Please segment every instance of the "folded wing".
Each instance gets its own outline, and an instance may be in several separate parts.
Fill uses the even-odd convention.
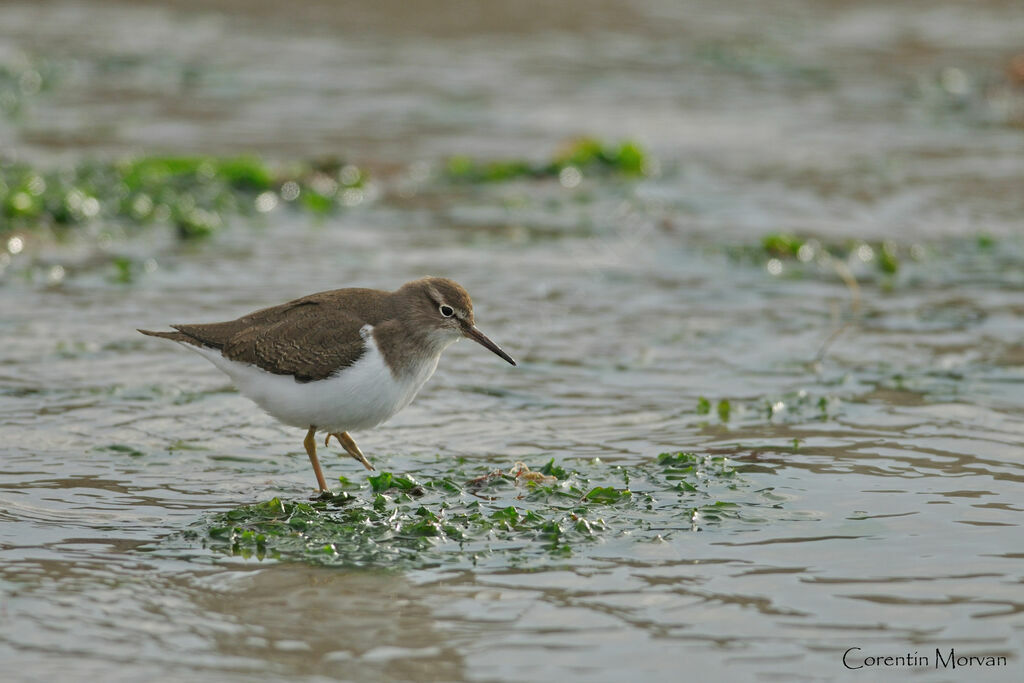
[[[368,323],[356,315],[314,300],[306,299],[259,311],[233,321],[220,323],[172,326],[192,342],[221,350],[224,356],[232,360],[252,364],[274,374],[293,375],[300,383],[326,379],[339,370],[356,362],[365,353],[365,342],[359,330]]]

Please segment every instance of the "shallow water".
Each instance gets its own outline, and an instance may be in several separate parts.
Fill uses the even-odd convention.
[[[0,49],[6,61],[46,56],[62,74],[52,89],[27,98],[23,115],[0,120],[4,154],[39,164],[152,151],[264,154],[286,160],[338,153],[372,169],[376,196],[339,215],[316,220],[282,209],[261,218],[239,219],[204,245],[180,245],[159,234],[100,248],[156,261],[131,284],[114,283],[109,265],[81,243],[43,245],[13,256],[0,282],[0,427],[4,441],[0,501],[0,660],[14,680],[93,677],[104,680],[389,680],[678,679],[683,671],[711,680],[829,680],[843,676],[842,653],[853,646],[879,656],[943,650],[1008,657],[1007,667],[970,670],[970,677],[1010,681],[1020,675],[1024,637],[1020,485],[1024,479],[1024,212],[1024,153],[1019,96],[1003,70],[1024,32],[1024,13],[1004,3],[938,4],[759,3],[756,14],[734,14],[711,2],[513,6],[491,16],[451,3],[394,21],[394,6],[309,2],[287,16],[273,3],[4,4],[0,9]],[[223,319],[312,291],[350,285],[390,287],[426,273],[450,275],[471,290],[480,326],[522,363],[516,370],[469,343],[453,346],[416,402],[385,426],[356,438],[379,467],[414,474],[438,455],[488,467],[603,461],[630,465],[679,449],[729,457],[752,489],[770,491],[774,502],[749,514],[760,521],[678,529],[657,542],[607,537],[560,563],[431,567],[391,572],[230,557],[180,542],[180,533],[217,513],[274,497],[305,501],[314,484],[298,433],[263,416],[198,356],[135,334],[134,328]],[[589,177],[575,190],[547,181],[459,187],[437,177],[437,164],[449,154],[543,158],[568,137],[639,138],[660,164],[660,174],[636,183]],[[902,256],[897,274],[887,277],[856,247],[843,263],[860,282],[855,295],[832,262],[771,261],[759,245],[772,232],[811,234],[826,244],[889,238]],[[327,476],[364,477],[357,463],[326,456]],[[960,680],[961,672],[927,670],[943,680]],[[725,399],[732,407],[727,421],[714,409]]]

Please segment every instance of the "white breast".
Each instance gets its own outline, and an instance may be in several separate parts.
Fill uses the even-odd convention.
[[[366,350],[359,360],[336,375],[323,380],[300,383],[290,376],[271,373],[255,366],[225,358],[219,350],[202,348],[187,344],[183,345],[199,353],[232,378],[239,391],[276,419],[286,424],[306,429],[314,425],[321,431],[339,432],[367,429],[381,424],[409,404],[436,369],[440,354],[427,358],[410,372],[403,373],[396,379],[385,362],[372,335],[372,328],[365,326]]]

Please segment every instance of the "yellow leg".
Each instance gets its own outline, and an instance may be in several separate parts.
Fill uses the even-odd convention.
[[[325,439],[325,447],[329,444],[330,437],[335,437],[351,457],[363,464],[366,469],[371,470],[375,469],[368,461],[351,437],[347,432],[341,432],[339,433],[329,433]]]
[[[324,476],[321,469],[316,452],[315,436],[316,430],[316,426],[311,426],[304,440],[304,446],[311,462],[316,476],[320,491],[324,492],[328,491]]]

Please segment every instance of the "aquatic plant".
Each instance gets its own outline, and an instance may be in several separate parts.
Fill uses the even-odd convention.
[[[276,499],[215,514],[201,521],[176,541],[201,545],[219,554],[333,565],[394,567],[467,566],[485,563],[546,564],[579,554],[628,551],[628,547],[610,551],[609,544],[660,541],[681,533],[759,518],[779,500],[766,489],[753,487],[726,458],[668,452],[642,464],[614,465],[595,460],[578,462],[571,468],[556,464],[553,458],[535,471],[520,463],[504,471],[448,460],[418,465],[423,480],[384,471],[357,485],[342,477],[340,490],[306,502]]]
[[[718,422],[725,424],[735,419],[737,426],[742,424],[785,423],[805,423],[815,420],[823,420],[833,417],[840,403],[839,397],[829,394],[812,394],[805,390],[798,390],[760,397],[743,399],[720,399],[714,407]],[[712,410],[712,402],[704,397],[699,397],[696,409],[696,415],[710,418]]]
[[[446,165],[446,174],[449,180],[456,182],[473,183],[500,182],[525,178],[548,179],[558,179],[569,187],[578,184],[584,174],[613,175],[628,177],[639,177],[648,174],[651,168],[649,156],[638,144],[628,141],[616,144],[605,143],[592,138],[580,138],[566,145],[547,162],[535,162],[519,159],[478,161],[465,156],[450,157]]]
[[[760,260],[766,257],[781,262],[787,261],[803,263],[841,261],[854,257],[865,263],[872,264],[881,274],[892,275],[898,272],[903,258],[908,255],[904,249],[889,241],[840,240],[828,242],[783,232],[765,234],[762,238],[760,247],[745,251]],[[734,250],[737,255],[741,255],[744,249]]]
[[[171,224],[183,240],[206,236],[220,228],[230,215],[269,212],[280,204],[290,204],[308,212],[324,213],[362,201],[366,172],[335,159],[276,167],[252,156],[227,158],[199,157],[149,157],[108,162],[90,161],[65,169],[40,170],[23,163],[0,163],[0,234],[16,231],[33,232],[50,229],[58,233],[80,226],[102,221],[119,224],[130,231],[151,223]]]

